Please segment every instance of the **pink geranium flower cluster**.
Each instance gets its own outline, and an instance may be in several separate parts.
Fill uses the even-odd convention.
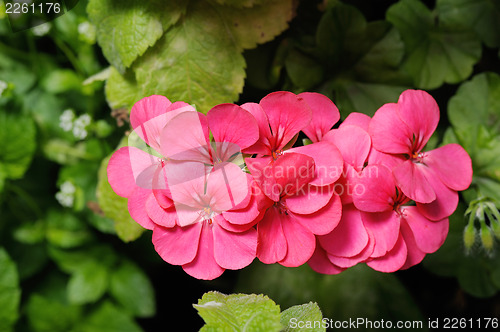
[[[402,93],[398,102],[382,106],[372,118],[360,113],[351,113],[337,129],[332,129],[340,118],[339,111],[332,101],[317,92],[296,94],[282,91],[269,94],[258,103],[216,105],[205,116],[184,102],[172,103],[163,96],[149,96],[135,104],[130,114],[133,131],[145,144],[148,151],[131,146],[122,147],[113,154],[108,164],[108,180],[117,195],[128,198],[128,208],[131,215],[140,225],[153,231],[152,241],[158,254],[168,263],[181,266],[189,274],[200,279],[215,279],[227,269],[241,269],[257,258],[264,263],[294,267],[307,263],[318,273],[336,274],[359,263],[365,263],[377,271],[390,272],[408,268],[420,262],[426,254],[434,252],[444,243],[448,230],[448,217],[457,208],[459,191],[466,189],[472,180],[471,160],[463,148],[456,144],[449,144],[431,151],[422,151],[439,122],[439,109],[433,98],[424,91],[408,90]],[[313,143],[293,148],[301,131]]]

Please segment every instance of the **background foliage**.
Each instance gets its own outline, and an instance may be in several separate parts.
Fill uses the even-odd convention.
[[[500,313],[500,258],[499,245],[500,169],[500,0],[381,0],[309,1],[279,0],[153,0],[143,1],[93,0],[79,2],[72,10],[45,25],[12,34],[3,1],[0,5],[0,230],[0,331],[149,331],[158,326],[170,326],[175,319],[189,330],[199,329],[206,321],[208,331],[214,314],[206,304],[217,298],[237,317],[239,296],[205,292],[215,290],[225,293],[262,293],[270,297],[250,298],[274,315],[268,322],[283,323],[306,307],[317,320],[321,315],[310,301],[318,303],[325,317],[340,319],[363,317],[371,319],[420,320],[441,316],[468,317],[498,317]],[[135,101],[152,94],[163,94],[173,101],[184,100],[206,113],[215,103],[257,101],[272,90],[317,91],[328,95],[339,107],[343,118],[353,110],[371,115],[385,102],[395,102],[400,92],[409,88],[426,89],[437,99],[441,109],[440,126],[430,145],[458,142],[471,154],[474,170],[473,185],[462,195],[458,210],[450,219],[450,233],[443,247],[418,266],[393,274],[381,274],[361,265],[336,276],[318,275],[306,266],[293,269],[255,263],[241,271],[226,271],[222,277],[210,282],[196,280],[158,258],[150,242],[151,235],[135,224],[126,211],[126,200],[115,195],[107,182],[105,169],[109,155],[123,142],[129,129],[126,115]]]

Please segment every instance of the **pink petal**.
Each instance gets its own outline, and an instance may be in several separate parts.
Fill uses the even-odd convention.
[[[390,211],[375,213],[371,213],[361,212],[361,216],[364,226],[373,234],[374,242],[374,248],[371,257],[375,258],[383,256],[394,247],[399,236],[400,223],[398,215],[394,211],[390,210]]]
[[[436,195],[436,199],[430,203],[425,204],[416,202],[416,204],[420,212],[427,218],[436,221],[448,217],[456,210],[458,203],[458,193],[455,191],[450,189],[444,184],[440,180],[431,169],[426,169],[425,176],[431,185]]]
[[[373,147],[382,152],[396,154],[407,154],[411,155],[413,151],[412,149],[413,145],[412,139],[413,137],[413,133],[403,120],[399,117],[398,104],[389,103],[384,105],[376,111],[370,122],[368,131],[372,140]]]
[[[392,170],[395,166],[396,167],[408,159],[403,155],[386,154],[377,150],[372,147],[367,161],[368,165],[382,165]]]
[[[269,122],[266,114],[260,105],[256,103],[246,103],[240,106],[253,115],[258,125],[259,131],[259,138],[255,144],[243,150],[244,153],[252,154],[267,155],[271,155],[271,140],[272,136],[269,125]]]
[[[343,159],[341,154],[337,147],[329,142],[325,141],[314,143],[309,145],[297,147],[286,151],[284,155],[291,153],[299,153],[310,157],[314,159],[315,171],[315,175],[310,184],[318,186],[325,186],[334,183],[341,176],[343,168]]]
[[[360,216],[359,210],[358,212],[353,205],[343,206],[342,217],[337,227],[334,228],[333,231],[325,235],[319,236],[319,240],[322,246],[328,253],[336,256],[349,257],[357,255],[365,248],[368,243],[369,238]]]
[[[166,122],[154,120],[165,114],[171,103],[166,97],[158,95],[154,95],[143,98],[134,104],[130,113],[130,122],[132,127],[143,140],[148,144],[152,146],[159,151],[159,145],[157,139],[159,136],[160,131],[157,130],[157,128],[161,129],[165,126]],[[143,125],[147,123],[150,125]]]
[[[368,266],[377,271],[389,273],[394,272],[402,268],[406,261],[408,252],[407,247],[402,235],[400,234],[396,243],[392,250],[382,257],[376,258],[367,262]]]
[[[262,99],[259,104],[261,105],[268,118],[272,134],[276,141],[273,147],[277,150],[281,149],[297,134],[311,122],[312,115],[311,110],[305,100],[290,92],[284,91],[278,91],[269,94]]]
[[[205,115],[197,112],[183,112],[170,120],[163,129],[161,133],[161,153],[165,156],[171,159],[183,161],[196,161],[211,164],[209,140],[209,132],[207,119]]]
[[[146,207],[147,213],[151,220],[156,224],[168,228],[176,226],[177,215],[175,209],[171,208],[167,210],[163,209],[158,203],[154,195],[149,195],[149,196],[146,202]]]
[[[257,256],[262,263],[269,264],[276,263],[284,258],[287,252],[287,242],[282,226],[283,221],[286,222],[289,220],[283,220],[283,216],[279,212],[274,206],[269,208],[261,221],[257,225],[258,237]]]
[[[346,257],[336,256],[329,254],[327,256],[330,261],[333,264],[342,268],[348,268],[354,266],[359,263],[364,262],[370,257],[374,249],[375,242],[372,234],[371,234],[367,228],[367,231],[369,238],[368,242],[365,248],[358,254],[351,257]]]
[[[250,195],[250,189],[247,182],[247,175],[236,165],[232,163],[222,163],[216,165],[212,171],[208,176],[206,184],[206,195],[210,200],[210,207],[217,212],[221,212],[229,210],[236,207]]]
[[[431,185],[425,176],[427,166],[419,163],[415,163],[411,160],[407,160],[393,169],[393,174],[397,185],[405,195],[416,202],[423,203],[430,203],[436,199],[436,195]]]
[[[251,146],[259,139],[259,130],[257,122],[252,114],[237,105],[231,104],[221,104],[212,108],[207,114],[208,125],[213,136],[215,142],[230,142],[235,144],[242,150]]]
[[[440,113],[438,105],[432,96],[423,90],[405,90],[400,96],[398,101],[400,117],[410,129],[413,135],[415,135],[415,141],[413,145],[413,152],[421,151],[437,127],[439,121]]]
[[[311,182],[315,175],[314,169],[315,166],[313,158],[300,153],[286,153],[274,160],[272,157],[264,157],[246,158],[245,161],[247,166],[259,187],[265,195],[274,201],[278,202],[281,196],[289,195],[293,195],[305,185]]]
[[[401,225],[401,234],[403,238],[407,248],[407,256],[406,260],[404,264],[400,269],[402,270],[407,269],[415,265],[420,263],[423,259],[425,257],[426,253],[419,249],[417,244],[416,244],[414,235],[411,229],[405,220],[402,220]]]
[[[357,126],[347,125],[331,131],[325,135],[324,139],[334,144],[338,148],[341,153],[343,160],[358,170],[361,170],[371,150],[371,140],[369,134],[364,130]]]
[[[223,215],[226,220],[233,224],[244,225],[256,221],[258,218],[263,216],[262,211],[268,207],[263,207],[264,203],[263,201],[268,199],[257,186],[258,185],[253,185],[253,180],[249,174],[247,180],[249,183],[249,199],[245,207],[245,200],[233,209],[227,211],[223,211]]]
[[[308,126],[301,130],[314,142],[318,142],[321,141],[323,136],[339,121],[340,117],[339,111],[335,104],[326,96],[318,93],[310,92],[299,93],[298,97],[304,99],[309,106],[312,112],[312,119]]]
[[[339,196],[335,195],[332,195],[326,205],[317,211],[311,213],[301,214],[292,212],[289,204],[289,199],[286,200],[286,204],[289,209],[288,213],[297,221],[315,235],[324,235],[329,233],[339,224],[342,213],[342,203]]]
[[[339,267],[330,262],[326,253],[322,247],[317,243],[315,251],[307,263],[314,271],[319,273],[333,275],[338,274],[346,269],[344,269]]]
[[[350,125],[358,126],[368,132],[369,124],[371,120],[370,116],[369,116],[365,114],[356,112],[351,112],[346,118],[339,127],[340,128]]]
[[[171,104],[166,97],[154,95],[142,99],[134,105],[131,111],[130,118],[131,125],[137,135],[146,143],[152,147],[157,151],[160,152],[160,136],[163,128],[172,117],[182,112],[188,111],[195,112],[195,109],[191,106],[183,102],[178,102]]]
[[[282,227],[287,243],[287,250],[286,255],[283,259],[279,261],[279,264],[289,267],[297,267],[307,262],[311,257],[314,252],[316,244],[316,239],[313,233],[299,223],[291,216],[284,215],[283,218]]]
[[[200,240],[200,234],[202,230],[202,223],[198,223],[185,227],[179,227],[177,226],[172,228],[156,227],[153,229],[152,240],[156,250],[163,260],[174,265],[181,265],[189,263],[196,257]]]
[[[437,174],[443,183],[451,189],[458,191],[461,191],[467,189],[471,183],[473,174],[471,158],[461,146],[453,143],[441,147],[431,151],[424,152],[423,162]]]
[[[214,253],[215,259],[218,265],[226,269],[240,269],[245,267],[251,263],[256,256],[257,240],[257,231],[253,228],[241,233],[235,233],[227,231],[214,223],[213,225],[214,249]]]
[[[192,207],[177,203],[175,205],[175,210],[177,218],[177,225],[183,227],[187,226],[203,221],[202,212],[203,210],[199,207]]]
[[[365,168],[358,177],[357,188],[353,193],[353,201],[355,206],[360,210],[366,212],[381,212],[391,210],[393,209],[394,200],[396,197],[396,188],[391,171],[387,167],[380,165],[370,165]]]
[[[311,214],[318,211],[326,205],[331,199],[334,194],[333,187],[329,186],[318,187],[318,186],[307,185],[301,188],[297,194],[286,198],[285,204],[289,211],[300,214],[307,215]]]
[[[139,224],[143,227],[147,229],[151,230],[155,227],[155,223],[151,219],[148,214],[146,208],[146,203],[149,198],[152,194],[151,190],[141,188],[137,187],[130,196],[127,203],[128,210],[132,218]]]
[[[404,213],[406,221],[413,235],[414,240],[419,249],[425,253],[432,253],[439,249],[444,242],[448,233],[449,227],[449,223],[447,217],[439,221],[432,221],[426,218],[420,213],[418,208],[413,206],[404,207]]]
[[[113,153],[108,163],[107,170],[108,180],[113,190],[118,195],[124,197],[129,197],[138,185],[136,181],[138,176],[147,168],[157,163],[157,158],[141,150],[134,147],[122,147]]]
[[[208,223],[204,221],[201,233],[197,255],[193,261],[182,266],[185,272],[198,279],[208,280],[212,280],[218,277],[226,270],[217,264],[214,255],[214,238],[212,229],[212,225],[208,225]]]
[[[203,207],[198,198],[205,193],[205,184],[208,170],[204,163],[188,161],[184,162],[176,162],[170,161],[164,165],[163,169],[171,197],[175,204],[184,204],[193,207]]]

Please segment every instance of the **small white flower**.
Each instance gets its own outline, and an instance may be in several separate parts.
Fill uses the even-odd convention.
[[[72,207],[74,203],[74,196],[76,191],[76,187],[69,181],[65,181],[60,187],[60,191],[58,191],[55,195],[56,200],[63,206],[66,207]]]
[[[50,31],[51,25],[51,24],[47,22],[36,26],[32,29],[33,34],[36,36],[42,36],[46,34]]]
[[[78,31],[80,35],[81,35],[83,40],[91,44],[95,43],[96,37],[96,27],[86,20],[78,25]]]
[[[88,134],[86,128],[91,122],[91,117],[87,114],[83,114],[74,121],[73,126],[73,135],[78,139],[82,140],[86,138]]]
[[[74,111],[70,109],[66,109],[61,115],[59,119],[60,121],[59,126],[65,131],[70,131],[73,127],[73,121],[75,117]]]
[[[0,80],[0,98],[2,95],[3,91],[5,91],[7,89],[8,85],[6,82]]]

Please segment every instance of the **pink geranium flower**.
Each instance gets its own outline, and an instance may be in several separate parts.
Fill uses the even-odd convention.
[[[458,201],[457,191],[465,190],[470,185],[472,178],[472,166],[470,157],[464,149],[458,144],[449,144],[433,150],[424,152],[423,149],[436,128],[439,121],[439,109],[437,103],[428,93],[420,90],[406,90],[401,95],[397,103],[390,103],[383,106],[376,112],[369,124],[369,131],[374,148],[384,153],[402,155],[407,159],[392,169],[397,185],[407,197],[415,201],[424,215],[428,218],[435,220],[439,220],[450,215],[456,208]]]
[[[339,116],[338,111],[331,101],[327,102],[324,96],[317,94],[302,94],[298,96],[289,92],[275,92],[264,97],[259,104],[248,103],[241,106],[253,114],[259,125],[259,139],[254,145],[244,150],[245,153],[255,153],[257,157],[245,159],[248,168],[268,203],[262,220],[257,224],[258,239],[257,257],[264,263],[279,263],[286,266],[298,266],[304,264],[313,254],[316,244],[315,235],[328,233],[337,225],[341,214],[340,198],[333,192],[332,186],[342,173],[342,158],[337,148],[329,142],[319,142],[305,146],[290,148],[300,131],[305,129],[317,142],[325,131],[334,124],[307,127],[312,116],[310,105],[314,107],[329,107],[333,105],[337,122]]]
[[[353,196],[354,205],[360,212],[361,218],[366,228],[372,233],[374,246],[373,251],[367,260],[367,264],[374,269],[383,272],[391,272],[401,269],[405,269],[419,263],[427,253],[435,252],[444,242],[448,231],[449,223],[447,217],[437,221],[431,220],[424,215],[419,207],[409,205],[410,200],[397,186],[390,169],[382,165],[369,165],[363,171],[367,176],[360,176],[358,182],[364,188],[364,192],[355,192]]]
[[[225,269],[240,269],[250,264],[256,256],[257,234],[252,222],[252,215],[247,219],[249,223],[243,227],[232,227],[229,222],[224,216],[224,212],[233,209],[240,203],[248,199],[251,193],[248,183],[248,175],[241,170],[237,165],[230,163],[223,165],[217,165],[203,176],[192,177],[192,174],[201,174],[207,170],[204,164],[197,162],[171,162],[164,167],[167,176],[176,180],[171,183],[170,190],[176,193],[175,210],[164,212],[170,214],[172,219],[177,218],[181,224],[170,228],[159,226],[154,227],[152,240],[156,250],[163,259],[170,264],[181,265],[187,273],[199,279],[214,279],[221,275]]]

